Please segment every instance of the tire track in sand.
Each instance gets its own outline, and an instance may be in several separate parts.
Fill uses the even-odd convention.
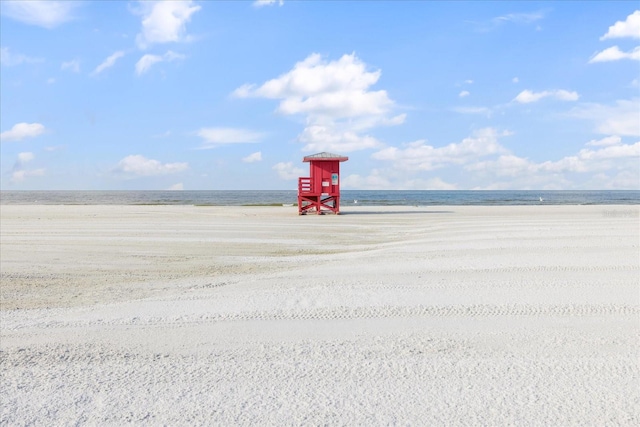
[[[575,317],[598,316],[639,316],[640,307],[631,305],[595,305],[591,304],[573,305],[539,305],[535,306],[522,304],[504,305],[479,305],[413,306],[399,306],[347,307],[343,306],[297,310],[275,310],[251,311],[235,313],[209,313],[197,315],[178,315],[166,317],[141,317],[110,319],[98,319],[83,321],[74,321],[44,320],[37,324],[15,326],[5,325],[4,330],[16,330],[36,327],[43,328],[55,328],[97,326],[160,326],[165,327],[224,322],[261,321],[302,320],[339,320],[425,317],[440,318],[465,317],[469,318],[514,317]]]

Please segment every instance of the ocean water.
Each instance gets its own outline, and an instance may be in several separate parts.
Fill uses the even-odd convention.
[[[541,204],[558,205],[640,205],[640,191],[624,191],[620,190],[602,191],[423,191],[343,190],[341,194],[341,206],[396,206],[400,205],[425,206],[450,205],[537,205]],[[298,203],[296,190],[252,191],[243,191],[4,191],[0,192],[0,204],[43,204],[66,205],[187,205],[220,206],[282,205]]]

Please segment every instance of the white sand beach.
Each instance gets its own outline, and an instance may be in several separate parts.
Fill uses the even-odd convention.
[[[1,329],[0,334],[0,425],[221,425],[405,425],[640,426],[640,206],[347,207],[342,215],[298,216],[295,207],[100,206],[35,206],[1,205],[0,212]]]

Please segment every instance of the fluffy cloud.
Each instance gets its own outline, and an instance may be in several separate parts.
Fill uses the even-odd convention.
[[[30,162],[36,158],[32,152],[22,152],[18,154],[18,157],[14,165],[11,173],[11,177],[10,181],[13,183],[18,183],[23,181],[27,178],[33,176],[43,176],[45,172],[45,169],[30,169],[32,170],[25,169],[25,165]]]
[[[205,149],[213,148],[220,145],[244,143],[256,143],[261,141],[264,136],[262,133],[257,132],[244,129],[215,127],[216,128],[203,128],[194,133],[204,140],[200,148]]]
[[[613,46],[602,51],[594,55],[589,61],[589,63],[603,62],[607,62],[620,60],[625,59],[636,60],[640,60],[640,46],[636,47],[632,51],[628,52],[624,52],[619,49],[618,46]]]
[[[75,9],[81,5],[81,2],[67,1],[39,0],[31,0],[27,1],[21,0],[14,1],[2,0],[2,14],[16,20],[30,25],[34,25],[50,29],[54,28],[73,19]]]
[[[374,169],[369,175],[365,176],[354,174],[342,178],[341,183],[342,188],[347,188],[369,190],[379,190],[383,189],[390,190],[456,190],[458,186],[446,182],[439,178],[420,179],[401,177],[394,171]]]
[[[93,76],[97,75],[101,73],[105,70],[111,67],[115,64],[117,60],[125,55],[124,51],[116,51],[102,62],[102,63],[95,68],[91,74]]]
[[[0,134],[0,141],[18,141],[22,140],[26,138],[30,138],[38,136],[45,132],[45,128],[42,124],[38,123],[16,123],[11,129]]]
[[[371,90],[371,86],[378,82],[381,75],[381,70],[368,70],[366,64],[359,59],[354,54],[344,55],[338,60],[328,61],[318,54],[312,54],[305,59],[295,64],[293,69],[260,85],[244,85],[233,91],[233,96],[241,98],[256,97],[280,100],[278,107],[279,112],[286,115],[305,115],[307,126],[297,139],[306,145],[304,150],[350,151],[370,148],[378,145],[374,138],[360,134],[377,126],[388,126],[400,124],[404,121],[405,115],[389,116],[395,106],[385,90]],[[343,137],[347,138],[340,142]]]
[[[145,49],[154,44],[160,44],[174,42],[181,42],[188,41],[189,37],[186,33],[186,24],[191,20],[191,16],[201,8],[192,1],[189,0],[185,1],[170,1],[140,2],[141,8],[140,14],[143,15],[142,24],[142,31],[136,36],[136,41],[139,48]]]
[[[640,142],[633,144],[618,144],[594,150],[590,149],[582,149],[578,154],[578,158],[582,160],[588,160],[611,159],[633,157],[640,157]]]
[[[428,144],[424,141],[418,141],[398,147],[388,147],[373,154],[371,158],[389,166],[383,169],[375,169],[367,176],[354,174],[343,177],[342,184],[344,188],[375,189],[413,189],[450,190],[459,189],[458,184],[467,188],[490,190],[523,189],[615,189],[639,189],[640,181],[640,142],[623,143],[623,137],[612,136],[590,141],[575,153],[556,160],[534,161],[511,152],[500,143],[501,138],[507,136],[510,132],[499,132],[492,128],[480,129],[459,142],[440,147]],[[466,177],[456,185],[446,182],[453,177]]]
[[[8,47],[2,47],[0,50],[0,64],[3,66],[16,66],[25,63],[36,63],[43,62],[43,59],[30,57],[22,54],[18,54],[12,53]]]
[[[472,136],[464,139],[459,143],[452,143],[443,147],[436,147],[429,145],[423,140],[405,144],[404,148],[389,147],[372,154],[373,159],[393,162],[396,168],[403,170],[419,170],[428,171],[452,165],[462,165],[482,157],[504,152],[507,150],[499,144],[498,139],[511,134],[507,132],[499,132],[492,128],[486,128],[474,132]]]
[[[461,91],[458,96],[461,98],[462,98],[466,97],[470,95],[470,92],[465,90],[463,91]]]
[[[31,152],[22,152],[18,154],[18,162],[21,164],[27,163],[35,158],[34,154]]]
[[[253,153],[243,158],[242,161],[246,163],[251,163],[258,162],[262,161],[262,154],[259,150],[258,152]]]
[[[619,144],[621,142],[621,138],[618,136],[609,136],[598,140],[592,140],[586,143],[587,146],[606,146]]]
[[[571,110],[569,116],[592,121],[595,125],[595,131],[601,134],[610,135],[633,136],[640,136],[640,100],[636,99],[630,100],[619,100],[613,105],[606,105],[591,103],[582,105]]]
[[[141,155],[129,155],[121,160],[114,169],[114,172],[118,173],[122,173],[135,176],[154,176],[171,174],[181,172],[189,168],[188,163],[161,163],[160,161],[152,159],[148,159]]]
[[[171,51],[167,51],[164,55],[160,56],[161,55],[146,54],[142,56],[135,66],[135,70],[137,75],[139,76],[145,73],[155,64],[161,62],[170,62],[184,59],[185,56]]]
[[[465,166],[466,171],[481,171],[496,177],[531,177],[539,174],[543,175],[569,173],[583,173],[603,171],[628,167],[637,163],[637,159],[640,158],[640,142],[633,144],[619,144],[594,150],[589,148],[581,149],[576,155],[568,156],[556,161],[547,161],[538,163],[510,154],[500,156],[495,160],[478,162]],[[611,163],[606,160],[623,160],[620,164]]]
[[[478,187],[478,189],[498,189],[527,188],[566,189],[571,188],[638,189],[640,182],[640,170],[637,163],[640,159],[640,142],[624,145],[619,137],[609,137],[596,141],[590,141],[578,153],[553,161],[536,162],[510,153],[503,154],[494,159],[470,163],[464,166],[465,171],[473,176],[479,182],[492,182],[488,187]]]
[[[279,162],[271,168],[276,171],[281,179],[286,180],[292,180],[304,175],[305,171],[302,169],[294,166],[292,162]]]
[[[567,101],[575,101],[579,99],[578,93],[574,91],[560,90],[548,90],[540,92],[533,92],[529,90],[524,90],[517,95],[514,99],[515,102],[522,103],[529,103],[536,102],[544,98],[550,97],[558,100]]]
[[[610,26],[607,33],[599,39],[602,40],[616,38],[630,37],[633,38],[640,38],[640,10],[637,10],[627,17],[625,21],[617,21],[614,25]]]
[[[45,173],[45,169],[41,168],[40,169],[26,170],[13,170],[11,177],[11,183],[18,183],[24,181],[26,178],[36,176],[43,176]]]
[[[140,59],[135,66],[136,74],[141,75],[150,69],[153,64],[163,61],[162,56],[150,54],[144,54]]]
[[[361,135],[354,131],[346,130],[338,130],[335,125],[310,125],[305,128],[298,138],[299,141],[305,144],[303,151],[331,151],[329,152],[342,151],[349,152],[363,149],[380,147],[382,143],[372,136],[366,135]]]
[[[281,100],[279,110],[285,114],[314,114],[332,117],[354,117],[372,114],[380,114],[386,112],[393,104],[385,91],[368,91],[369,87],[377,82],[381,75],[380,71],[366,71],[366,65],[353,54],[342,56],[339,60],[327,62],[318,54],[313,54],[296,64],[292,70],[255,88],[250,85],[242,86],[233,93],[239,97],[261,97]]]

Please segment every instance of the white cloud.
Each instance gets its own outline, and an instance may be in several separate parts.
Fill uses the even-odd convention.
[[[558,90],[548,90],[540,92],[533,92],[529,90],[524,90],[518,94],[513,100],[519,103],[529,103],[536,102],[544,98],[550,97],[558,100],[567,101],[575,101],[579,99],[579,95],[576,91]]]
[[[302,61],[297,63],[292,70],[275,79],[270,80],[257,88],[250,85],[243,85],[233,93],[238,97],[261,97],[280,100],[279,111],[285,114],[298,114],[303,113],[324,115],[332,117],[353,117],[372,114],[380,114],[389,110],[395,104],[388,97],[386,91],[368,91],[369,87],[377,82],[381,75],[381,71],[366,71],[366,65],[353,54],[342,56],[339,60],[327,62],[318,54],[312,54]]]
[[[598,140],[592,140],[586,143],[587,146],[605,146],[616,145],[621,143],[621,137],[617,136],[609,136]]]
[[[128,174],[136,176],[154,176],[171,174],[181,172],[189,168],[188,163],[162,163],[157,160],[152,159],[148,159],[141,155],[129,155],[121,160],[114,169],[114,172]]]
[[[517,83],[519,82],[519,78],[518,77],[514,77],[512,80],[513,83]]]
[[[387,169],[375,169],[368,175],[352,174],[342,178],[343,188],[416,190],[427,189],[455,190],[466,181],[467,188],[492,190],[509,189],[640,189],[640,142],[622,144],[622,137],[612,136],[587,142],[584,147],[575,153],[556,160],[534,161],[510,152],[499,140],[510,132],[499,132],[492,128],[486,128],[475,132],[460,142],[438,147],[421,140],[398,147],[388,147],[373,154],[372,159],[389,164]],[[465,178],[457,184],[448,183],[451,176]]]
[[[465,114],[485,114],[489,117],[492,113],[492,109],[491,109],[487,107],[453,107],[451,110],[458,113]]]
[[[259,151],[251,154],[243,158],[242,161],[246,163],[251,163],[258,162],[262,161],[262,153]]]
[[[45,61],[40,58],[35,58],[20,54],[11,53],[9,47],[2,47],[0,50],[0,64],[4,66],[16,66],[25,63],[39,63]]]
[[[279,162],[271,168],[276,171],[281,179],[286,180],[292,180],[304,175],[306,173],[303,169],[294,166],[292,162]]]
[[[16,123],[11,129],[0,134],[0,141],[19,141],[26,138],[30,138],[39,136],[45,132],[45,128],[42,124],[38,123],[23,123]]]
[[[34,176],[43,176],[45,173],[45,169],[41,168],[40,169],[28,170],[13,170],[11,177],[11,183],[18,183],[24,181],[26,178]]]
[[[259,143],[265,135],[262,133],[244,129],[234,128],[214,127],[212,128],[202,128],[194,133],[198,136],[204,139],[204,141],[200,147],[202,149],[208,149],[227,144],[252,143]]]
[[[615,171],[608,175],[605,173],[596,174],[591,178],[589,188],[596,188],[612,190],[627,189],[633,189],[638,190],[639,188],[638,184],[640,181],[640,171],[623,170],[623,171],[616,173]]]
[[[184,189],[183,183],[178,183],[171,186],[166,189],[168,191],[183,191]]]
[[[284,3],[284,0],[256,0],[252,3],[254,7],[258,7],[271,6],[277,4],[281,7]]]
[[[640,38],[640,10],[637,10],[629,15],[625,21],[617,21],[614,25],[610,26],[607,33],[599,39],[601,40],[626,37],[635,38]]]
[[[117,60],[125,55],[124,51],[116,51],[95,68],[91,74],[93,76],[97,75],[101,73],[105,70],[111,67],[115,64]]]
[[[21,164],[27,163],[35,158],[34,154],[31,152],[22,152],[18,154],[18,162]]]
[[[52,84],[56,82],[55,78],[48,78],[47,80],[47,84]]]
[[[588,149],[583,149],[578,153],[578,157],[583,160],[589,160],[610,159],[630,157],[640,157],[640,142],[633,144],[620,144],[608,146],[596,150]]]
[[[140,75],[148,71],[153,64],[163,61],[162,56],[149,54],[144,54],[140,59],[135,65],[136,75]]]
[[[426,179],[415,178],[397,177],[394,171],[373,169],[368,176],[362,176],[355,174],[349,175],[341,179],[341,184],[342,188],[369,190],[456,190],[458,186],[446,182],[438,177]]]
[[[370,87],[379,81],[381,70],[369,71],[365,63],[352,54],[342,56],[339,60],[325,61],[320,54],[311,54],[305,59],[295,64],[292,70],[266,82],[259,86],[246,84],[236,89],[232,95],[239,98],[258,97],[280,100],[278,108],[279,112],[286,115],[305,115],[307,126],[297,139],[306,145],[304,149],[331,149],[337,151],[351,151],[369,148],[378,144],[373,137],[360,135],[360,133],[378,126],[389,126],[403,123],[407,115],[403,114],[389,117],[395,105],[384,90],[371,91]],[[340,143],[340,137],[346,137],[345,141]]]
[[[465,170],[470,171],[478,171],[489,172],[496,176],[515,176],[521,174],[527,174],[531,173],[531,163],[526,159],[510,154],[505,154],[500,156],[496,160],[492,160],[472,163],[465,166]]]
[[[192,1],[188,0],[186,1],[170,1],[140,2],[141,8],[140,14],[143,15],[142,24],[142,31],[137,35],[136,40],[137,44],[140,49],[145,49],[154,44],[160,44],[174,42],[182,42],[189,41],[190,37],[186,33],[186,24],[191,20],[191,16],[201,8]]]
[[[385,91],[368,92],[357,90],[342,90],[318,94],[304,98],[305,97],[289,97],[280,102],[279,112],[289,115],[304,113],[305,114],[315,114],[333,117],[354,117],[366,115],[381,115],[387,112],[392,103],[389,99]]]
[[[2,0],[2,14],[16,20],[30,25],[34,25],[50,29],[54,28],[64,23],[74,19],[74,10],[81,5],[81,2],[72,1],[34,0],[25,1],[21,0],[14,1]]]
[[[470,95],[470,92],[465,90],[466,91],[461,91],[458,96],[461,98],[462,98],[466,97]]]
[[[14,183],[18,183],[23,181],[27,178],[33,176],[41,176],[45,174],[45,169],[40,169],[28,170],[24,168],[26,164],[32,161],[35,157],[32,152],[22,152],[18,154],[18,157],[12,169],[10,182]]]
[[[48,152],[52,152],[59,151],[66,149],[66,147],[65,145],[62,145],[58,146],[50,146],[44,147],[44,150]]]
[[[80,61],[77,59],[75,59],[70,61],[64,62],[61,65],[61,70],[68,70],[75,73],[79,73],[80,71]]]
[[[378,147],[383,144],[372,136],[366,135],[361,135],[356,132],[349,130],[337,130],[335,125],[319,125],[308,125],[298,137],[299,141],[305,144],[303,151],[322,151],[337,152],[341,151],[348,152],[365,149]]]
[[[507,22],[511,22],[519,24],[527,24],[535,22],[544,18],[544,13],[540,11],[539,12],[525,13],[512,13],[493,18],[493,22],[497,24]]]
[[[620,100],[616,101],[615,105],[606,105],[590,103],[582,105],[571,110],[569,116],[593,121],[595,125],[595,131],[601,134],[610,135],[635,136],[640,136],[640,99],[633,99],[631,100]]]
[[[136,74],[139,76],[145,73],[155,64],[161,62],[172,62],[177,60],[181,60],[185,58],[185,56],[181,54],[178,54],[172,51],[167,51],[164,55],[160,56],[161,55],[146,54],[142,56],[135,66]]]
[[[253,92],[256,86],[255,84],[244,84],[233,91],[231,95],[232,97],[241,98],[246,98],[254,96],[254,92]]]
[[[462,165],[482,157],[501,153],[507,150],[498,143],[498,138],[510,135],[510,132],[499,132],[492,128],[485,128],[474,132],[471,137],[465,138],[459,143],[454,143],[441,147],[429,146],[424,139],[403,145],[406,148],[389,147],[381,150],[371,155],[374,159],[394,162],[396,169],[407,170],[419,170],[428,171],[452,165]]]
[[[589,63],[603,62],[607,62],[620,60],[625,59],[636,60],[640,60],[640,46],[635,47],[632,51],[628,52],[624,52],[620,50],[618,46],[613,46],[602,51],[594,55],[589,61]]]
[[[559,174],[566,173],[586,173],[627,167],[631,164],[635,163],[634,159],[640,157],[640,142],[630,145],[615,145],[594,150],[590,149],[581,149],[576,155],[568,156],[556,161],[547,161],[538,163],[510,154],[500,156],[495,160],[471,163],[464,168],[468,171],[481,171],[497,177],[531,177],[537,175]],[[620,165],[608,162],[608,160],[623,160]],[[631,160],[632,163],[627,164],[624,160]]]

